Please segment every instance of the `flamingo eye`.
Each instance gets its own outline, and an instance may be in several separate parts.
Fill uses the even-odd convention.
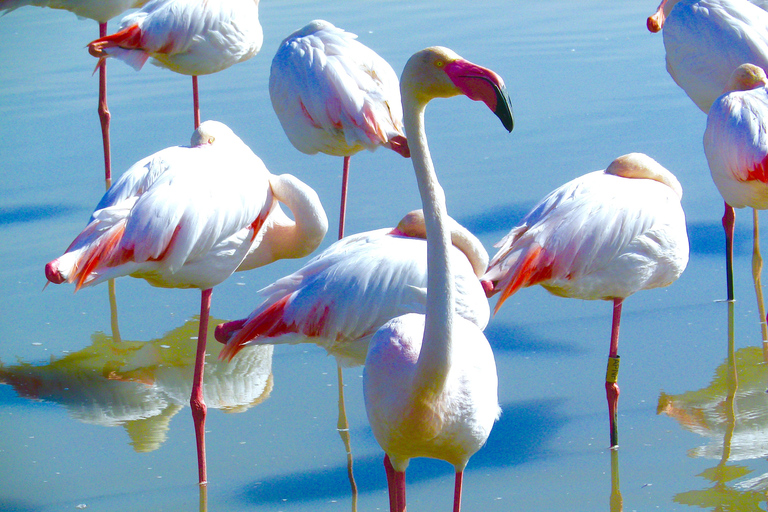
[[[439,60],[435,62],[435,66],[438,68],[442,68],[445,64],[442,60]]]

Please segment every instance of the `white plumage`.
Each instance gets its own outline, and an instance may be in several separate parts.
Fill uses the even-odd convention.
[[[219,1],[197,0],[151,0],[139,10],[128,15],[122,19],[117,33],[95,40],[89,44],[90,52],[100,57],[116,57],[139,70],[150,56],[155,64],[181,74],[197,76],[218,72],[254,56],[262,48],[263,34],[258,15],[259,0],[235,0]]]
[[[494,282],[494,291],[504,291],[495,309],[509,296],[522,287],[540,284],[556,295],[590,300],[624,298],[638,291],[671,284],[684,271],[688,258],[688,241],[683,210],[680,204],[682,189],[675,177],[645,155],[638,160],[666,172],[659,174],[666,182],[653,178],[650,174],[632,177],[621,171],[618,162],[604,171],[596,171],[570,181],[549,194],[507,235],[496,245],[499,249],[483,279]]]
[[[309,342],[322,346],[346,366],[363,364],[370,339],[374,332],[391,318],[410,312],[425,313],[427,278],[427,248],[425,239],[406,235],[404,224],[413,222],[418,213],[412,211],[395,230],[388,228],[348,236],[332,245],[294,273],[280,279],[260,291],[257,295],[264,300],[247,318],[220,325],[217,330],[217,339],[228,344],[221,357],[230,358],[247,344],[304,343]],[[479,280],[489,260],[480,242],[463,227],[450,219],[455,246],[451,250],[451,270],[456,286],[456,313],[482,329],[487,325],[491,311]],[[423,219],[418,229],[423,230]]]
[[[765,68],[768,64],[768,13],[764,9],[768,4],[763,0],[751,3],[745,0],[662,0],[655,15],[648,18],[648,28],[655,32],[662,29],[665,49],[667,70],[675,81],[704,113],[708,112],[713,101],[722,94],[732,72],[741,64],[752,63]]]

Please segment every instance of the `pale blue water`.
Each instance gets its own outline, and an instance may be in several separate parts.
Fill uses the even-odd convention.
[[[673,287],[636,294],[625,302],[621,342],[620,450],[610,456],[603,381],[610,322],[609,304],[559,299],[540,289],[523,290],[508,301],[486,330],[497,357],[503,414],[487,444],[468,464],[464,500],[465,510],[487,511],[712,510],[766,510],[766,382],[750,269],[750,214],[738,213],[734,347],[740,385],[732,408],[725,382],[728,336],[725,290],[720,221],[722,202],[710,179],[701,144],[706,118],[665,73],[662,37],[644,29],[657,2],[560,1],[526,2],[293,2],[263,0],[260,13],[266,37],[262,52],[250,61],[201,80],[202,118],[224,121],[248,143],[274,173],[293,173],[317,189],[332,222],[324,246],[334,241],[341,159],[300,154],[288,143],[270,106],[267,87],[270,60],[283,37],[312,19],[323,18],[355,33],[400,71],[411,53],[434,43],[449,46],[468,59],[492,68],[505,78],[516,114],[516,129],[509,136],[483,106],[463,98],[433,102],[426,113],[430,144],[451,214],[478,234],[488,250],[545,193],[576,176],[605,167],[616,155],[644,151],[674,172],[682,182],[692,250],[689,268]],[[0,184],[0,362],[10,385],[0,386],[0,510],[198,510],[194,440],[188,406],[189,357],[200,298],[197,291],[161,290],[127,277],[116,281],[121,342],[114,341],[106,285],[72,294],[72,287],[44,287],[43,264],[58,255],[79,231],[104,190],[93,59],[83,47],[97,35],[96,24],[63,12],[27,7],[0,18],[0,160],[4,172]],[[238,369],[213,365],[218,347],[210,347],[209,372],[208,416],[209,510],[346,511],[353,507],[344,448],[336,431],[336,370],[334,360],[314,346],[281,346],[244,357]],[[144,155],[188,141],[192,128],[190,79],[148,65],[139,73],[118,62],[109,62],[109,103],[113,116],[113,163],[116,176]],[[347,233],[389,226],[419,204],[409,161],[382,149],[353,158]],[[347,412],[350,425],[359,510],[388,510],[382,454],[366,423],[359,368],[345,371]],[[293,260],[235,276],[213,292],[215,319],[241,318],[253,308],[253,292],[300,265]],[[453,468],[439,461],[415,460],[408,471],[409,511],[450,509]],[[662,393],[671,396],[667,415],[656,415]]]

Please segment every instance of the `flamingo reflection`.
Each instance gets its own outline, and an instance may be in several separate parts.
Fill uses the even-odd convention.
[[[717,465],[704,471],[699,475],[713,482],[713,486],[707,489],[684,492],[675,496],[675,502],[709,508],[716,504],[719,510],[763,510],[758,506],[765,503],[768,486],[768,473],[748,480],[740,480],[751,472],[752,468],[732,462],[768,457],[768,395],[765,390],[768,373],[762,347],[746,347],[735,351],[734,303],[728,302],[728,353],[726,361],[717,367],[710,385],[705,388],[676,395],[660,394],[657,410],[658,414],[665,414],[676,420],[684,429],[709,439],[710,444],[689,450],[689,456],[718,459]]]
[[[194,318],[158,339],[147,341],[123,341],[99,332],[93,334],[91,345],[83,349],[52,360],[44,366],[23,362],[13,365],[0,365],[0,383],[11,385],[19,396],[63,405],[72,418],[84,423],[105,426],[123,426],[130,439],[130,444],[136,452],[150,452],[159,448],[167,438],[171,418],[188,403],[194,367],[198,319]],[[209,348],[203,392],[208,407],[228,412],[243,412],[268,399],[273,386],[272,367],[272,346],[248,346],[234,362],[228,364],[218,360],[219,345]]]

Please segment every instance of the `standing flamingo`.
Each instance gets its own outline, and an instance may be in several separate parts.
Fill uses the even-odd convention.
[[[44,272],[51,283],[73,282],[77,289],[124,275],[142,278],[154,286],[169,288],[199,288],[202,292],[199,333],[192,392],[190,403],[195,424],[200,484],[207,483],[204,439],[205,405],[202,392],[204,362],[212,288],[236,271],[263,265],[280,258],[298,258],[309,254],[319,245],[327,230],[327,220],[316,192],[290,175],[272,176],[262,162],[227,126],[214,121],[206,121],[193,133],[191,147],[171,147],[144,158],[132,166],[106,193],[94,211],[88,224],[63,255],[47,264]],[[284,215],[277,205],[278,200],[284,201],[297,219],[291,225],[283,220]],[[283,235],[294,245],[289,249],[284,240],[272,240]],[[278,216],[276,221],[269,220],[274,212]]]
[[[733,71],[741,64],[752,63],[764,68],[768,67],[768,11],[768,1],[756,0],[752,3],[745,0],[662,0],[656,13],[648,18],[647,25],[651,32],[663,31],[667,70],[675,81],[704,113],[708,113],[712,104],[723,92]],[[733,278],[733,237],[735,226],[735,211],[729,204],[725,203],[722,221],[726,238],[727,300],[734,301]]]
[[[712,177],[727,206],[734,208],[752,207],[753,211],[754,236],[752,269],[756,292],[763,340],[768,340],[768,334],[762,293],[761,278],[762,260],[759,249],[758,209],[768,209],[768,132],[768,89],[768,80],[763,69],[751,64],[743,64],[734,71],[725,93],[714,102],[709,112],[704,139],[704,147]]]
[[[670,285],[679,277],[687,265],[689,248],[684,213],[681,206],[682,188],[673,174],[647,155],[635,153],[618,157],[603,171],[596,171],[572,180],[553,191],[537,204],[531,212],[496,245],[499,249],[484,277],[489,295],[502,292],[494,311],[498,311],[505,300],[521,288],[540,284],[552,294],[572,298],[613,301],[613,321],[605,386],[609,409],[611,447],[618,447],[617,411],[619,388],[617,382],[619,361],[618,350],[619,325],[623,300],[637,291]]]
[[[29,5],[62,9],[72,12],[81,18],[87,18],[97,21],[99,25],[99,37],[107,36],[107,21],[129,9],[139,8],[149,0],[0,0],[0,10],[6,13],[23,6]],[[98,111],[102,133],[105,170],[105,182],[107,190],[111,185],[111,157],[110,134],[109,130],[111,117],[107,104],[106,71],[106,62],[101,61],[99,65],[99,90]]]
[[[388,320],[408,312],[424,313],[427,281],[427,251],[424,219],[422,210],[407,214],[394,229],[386,228],[348,236],[332,245],[294,273],[280,279],[259,292],[262,302],[247,318],[220,324],[216,331],[217,340],[228,345],[220,354],[220,358],[231,359],[244,347],[251,344],[314,343],[323,347],[345,365],[363,365],[371,336]],[[484,330],[490,315],[488,302],[479,280],[487,268],[488,256],[478,239],[449,217],[452,244],[451,270],[456,286],[456,313]]]
[[[372,50],[356,40],[357,36],[338,28],[325,20],[315,20],[284,39],[272,61],[269,84],[270,98],[278,118],[291,143],[300,151],[307,154],[321,153],[344,157],[339,228],[339,240],[344,234],[346,203],[350,157],[363,149],[374,150],[380,146],[386,146],[404,156],[410,156],[402,124],[402,110],[397,75],[389,64]]]
[[[222,1],[194,0],[152,0],[141,9],[123,18],[117,33],[94,40],[88,46],[90,53],[102,61],[108,57],[115,57],[140,70],[151,56],[153,64],[181,74],[192,75],[194,119],[195,129],[200,125],[198,86],[198,76],[217,72],[249,59],[258,53],[262,46],[263,34],[258,15],[259,0],[232,0]]]
[[[493,72],[464,60],[448,48],[433,47],[416,53],[407,62],[401,78],[405,130],[409,137],[413,165],[423,205],[426,225],[428,266],[426,315],[410,313],[392,319],[377,331],[371,339],[363,376],[366,410],[374,435],[386,454],[384,461],[389,483],[390,511],[405,512],[405,471],[412,457],[428,457],[446,460],[456,468],[453,512],[460,511],[463,473],[469,459],[485,442],[499,413],[496,368],[492,350],[480,328],[455,313],[455,293],[449,253],[450,239],[444,193],[436,178],[425,136],[424,113],[427,103],[434,98],[463,94],[473,99],[484,101],[499,117],[507,130],[512,130],[512,114],[501,78]]]

